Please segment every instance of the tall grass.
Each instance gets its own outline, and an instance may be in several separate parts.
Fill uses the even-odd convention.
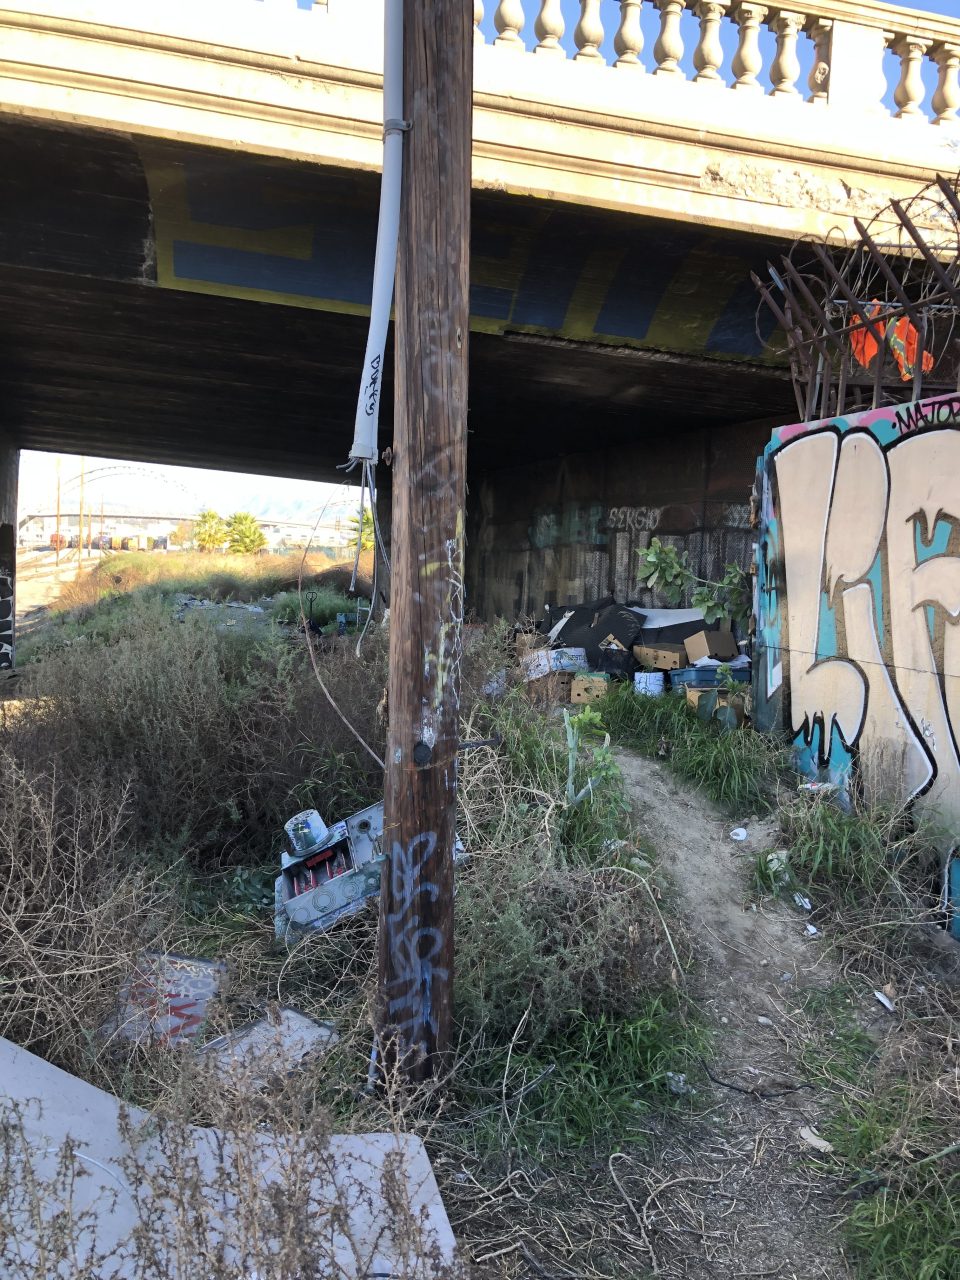
[[[791,847],[793,873],[803,882],[828,893],[839,903],[862,903],[882,898],[918,903],[940,887],[938,869],[942,860],[931,833],[904,809],[870,806],[855,800],[849,810],[843,810],[828,796],[821,799],[796,798],[781,807],[781,822]]]
[[[182,593],[219,601],[253,601],[295,589],[300,575],[301,555],[224,555],[195,552],[169,553],[125,552],[106,554],[101,561],[81,572],[73,582],[65,584],[53,608],[57,613],[96,606],[107,599],[153,588],[165,594]],[[303,569],[304,586],[323,585],[325,576],[331,573],[334,564],[329,557],[315,554],[308,557]]]
[[[617,684],[608,693],[600,705],[601,713],[615,740],[648,754],[659,756],[681,776],[701,786],[710,797],[734,813],[766,812],[776,803],[778,782],[786,766],[785,754],[771,738],[746,730],[725,732],[717,722],[701,722],[682,694],[668,693],[660,697],[637,696],[629,684]]]
[[[685,1070],[692,1038],[682,995],[683,933],[657,898],[656,872],[631,865],[630,852],[638,840],[613,776],[573,811],[566,801],[568,757],[562,722],[532,707],[519,691],[493,704],[482,689],[507,660],[504,632],[468,628],[462,696],[463,738],[499,738],[499,744],[462,753],[460,828],[472,857],[457,873],[455,1045],[446,1077],[425,1091],[365,1092],[376,984],[376,910],[282,950],[273,939],[270,887],[278,862],[282,821],[309,804],[331,821],[381,796],[382,776],[328,705],[307,659],[302,639],[268,627],[261,634],[222,629],[202,610],[177,621],[166,600],[153,599],[111,617],[108,637],[96,639],[95,620],[112,606],[93,607],[87,641],[49,649],[23,673],[17,707],[0,717],[0,800],[13,815],[0,839],[0,1033],[140,1105],[172,1110],[177,1122],[211,1122],[203,1091],[184,1087],[185,1059],[151,1046],[104,1040],[99,1031],[137,952],[147,947],[220,957],[231,967],[229,995],[212,1009],[208,1035],[240,1027],[279,1002],[336,1022],[341,1036],[320,1069],[286,1082],[303,1131],[404,1129],[425,1136],[466,1243],[480,1231],[466,1191],[484,1186],[484,1216],[522,1224],[526,1241],[554,1240],[562,1222],[572,1268],[588,1273],[621,1246],[612,1225],[587,1209],[579,1187],[597,1182],[595,1170],[572,1162],[564,1174],[564,1204],[583,1216],[578,1226],[550,1201],[518,1205],[502,1180],[521,1154],[539,1149],[561,1163],[580,1145],[602,1154],[636,1133],[640,1108],[659,1105],[665,1070]],[[317,655],[324,681],[366,740],[382,753],[385,729],[376,712],[386,684],[386,645],[376,631],[357,659],[350,644]],[[585,744],[575,766],[578,787],[598,770],[602,743]],[[623,1265],[640,1275],[645,1259],[626,1248]]]

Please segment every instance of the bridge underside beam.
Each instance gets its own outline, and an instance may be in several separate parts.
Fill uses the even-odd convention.
[[[0,267],[0,409],[18,447],[109,456],[332,480],[349,447],[366,322],[364,318],[24,269]],[[470,470],[476,476],[596,447],[625,448],[644,438],[790,411],[791,392],[783,370],[529,337],[471,335]],[[384,394],[383,447],[392,440],[392,378]]]

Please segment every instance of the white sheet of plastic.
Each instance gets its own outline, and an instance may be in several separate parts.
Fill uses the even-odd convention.
[[[119,1100],[5,1040],[0,1040],[0,1111],[6,1123],[19,1116],[11,1131],[22,1131],[25,1159],[18,1185],[30,1186],[30,1172],[40,1188],[54,1186],[59,1156],[68,1137],[76,1144],[76,1163],[84,1176],[74,1179],[70,1203],[41,1192],[32,1208],[6,1205],[5,1213],[14,1219],[6,1243],[8,1261],[0,1266],[2,1280],[44,1275],[44,1280],[72,1280],[78,1273],[74,1260],[55,1265],[39,1257],[55,1214],[70,1215],[64,1223],[79,1255],[86,1256],[91,1248],[111,1259],[94,1273],[129,1280],[143,1273],[137,1247],[130,1243],[134,1229],[144,1220],[144,1177],[132,1184],[124,1161],[134,1154],[140,1169],[168,1172],[154,1123],[146,1113],[130,1107],[125,1112],[134,1135],[132,1143],[125,1135]],[[333,1136],[311,1165],[310,1210],[312,1221],[324,1224],[326,1257],[316,1259],[317,1275],[353,1280],[377,1275],[399,1279],[438,1277],[454,1256],[455,1243],[427,1154],[419,1137],[381,1133]],[[193,1202],[202,1203],[213,1241],[222,1240],[229,1268],[240,1265],[234,1240],[238,1205],[236,1196],[223,1190],[222,1170],[252,1159],[265,1186],[287,1187],[289,1150],[280,1137],[264,1131],[246,1139],[241,1150],[218,1129],[189,1128],[179,1157],[195,1166],[198,1177],[187,1189]],[[199,1280],[204,1261],[194,1254],[186,1255],[176,1229],[177,1214],[171,1205],[169,1235],[160,1240],[159,1273],[156,1257],[149,1275],[163,1274],[165,1280]],[[385,1180],[388,1168],[393,1187],[399,1174],[419,1237],[416,1260],[394,1233],[396,1219],[387,1202]]]

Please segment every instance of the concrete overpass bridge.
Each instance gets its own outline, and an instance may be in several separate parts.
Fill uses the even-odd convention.
[[[853,222],[960,164],[960,21],[873,0],[818,0],[801,8],[733,0],[476,0],[469,545],[470,604],[484,612],[539,609],[543,601],[634,587],[634,550],[656,532],[686,540],[708,569],[748,547],[744,496],[769,425],[796,416],[786,366],[770,349],[749,273],[798,235],[846,239]],[[11,460],[21,446],[330,479],[349,446],[372,270],[381,149],[382,0],[235,0],[229,4],[134,5],[128,0],[28,0],[0,12],[0,417],[7,463],[0,481],[0,525],[15,490]],[[387,388],[382,443],[391,437]]]

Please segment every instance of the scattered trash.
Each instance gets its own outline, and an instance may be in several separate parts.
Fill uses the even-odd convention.
[[[751,668],[751,660],[746,654],[740,654],[731,660],[722,660],[708,656],[700,657],[690,665],[698,668],[718,668],[725,665],[732,670],[743,670]]]
[[[809,1146],[824,1154],[830,1154],[835,1150],[832,1144],[818,1135],[815,1129],[806,1126],[799,1129],[799,1135],[801,1140]]]
[[[808,912],[812,910],[812,905],[811,900],[799,892],[794,892],[793,899],[798,908]]]
[[[187,957],[173,953],[145,953],[137,962],[134,971],[120,990],[117,1013],[102,1029],[103,1034],[137,1042],[151,1040],[172,1046],[188,1043],[195,1039],[206,1018],[209,1005],[218,996],[226,971],[226,965],[221,961]]]
[[[793,975],[790,973],[785,971],[780,974],[780,980],[783,982],[789,982],[793,981]]]
[[[625,657],[630,656],[630,649],[638,635],[644,620],[642,612],[618,603],[611,595],[601,599],[574,606],[558,606],[548,612],[547,623],[551,643],[583,649],[591,667],[598,666],[602,654],[619,651]]]
[[[316,1273],[350,1280],[407,1274],[415,1257],[417,1275],[430,1280],[451,1274],[456,1245],[423,1141],[413,1135],[384,1133],[330,1136],[320,1159],[297,1159],[291,1151],[292,1136],[259,1128],[243,1135],[244,1151],[237,1150],[237,1138],[219,1129],[181,1126],[176,1135],[183,1165],[172,1170],[168,1144],[150,1113],[132,1107],[5,1040],[0,1040],[0,1077],[6,1102],[16,1108],[18,1125],[9,1132],[30,1167],[20,1173],[28,1187],[58,1186],[64,1167],[83,1176],[68,1177],[69,1203],[66,1210],[61,1196],[40,1196],[21,1208],[13,1200],[4,1223],[16,1243],[16,1258],[28,1274],[53,1274],[40,1262],[56,1232],[82,1223],[82,1256],[97,1259],[96,1274],[131,1280],[149,1270],[161,1275],[200,1274],[181,1258],[189,1237],[173,1223],[163,1197],[172,1177],[189,1177],[190,1194],[201,1207],[209,1256],[218,1258],[224,1274],[253,1276],[250,1257],[236,1256],[248,1240],[238,1228],[237,1198],[263,1195],[263,1212],[250,1202],[243,1206],[248,1223],[266,1227],[262,1247],[266,1259],[283,1246],[270,1227],[285,1228],[275,1209],[289,1191],[283,1179],[303,1169],[299,1190],[315,1219],[326,1224],[323,1258],[316,1258]],[[230,1175],[249,1167],[260,1172],[260,1189]],[[131,1167],[142,1172],[135,1193],[129,1186]],[[416,1224],[416,1236],[409,1236],[409,1224]]]
[[[275,931],[278,938],[285,938],[291,929],[324,930],[362,909],[368,901],[379,896],[381,868],[385,860],[382,850],[384,812],[383,803],[377,803],[328,828],[315,810],[308,810],[296,815],[285,824],[289,849],[281,854],[281,873],[275,881]],[[458,837],[454,850],[454,863],[462,861],[467,855]]]
[[[811,794],[827,794],[835,792],[839,789],[838,784],[829,782],[810,782],[799,784],[798,790]]]
[[[729,833],[730,838],[736,842],[742,842],[748,840],[748,833],[746,829],[742,827],[737,827],[733,829]]]
[[[310,1058],[327,1051],[339,1038],[335,1027],[328,1023],[320,1023],[292,1008],[281,1007],[255,1023],[212,1040],[198,1050],[200,1057],[211,1061],[219,1073],[235,1072],[254,1087],[266,1087],[278,1074],[287,1075]]]
[[[693,666],[701,659],[707,658],[732,665],[732,663],[740,657],[739,650],[731,632],[727,631],[710,631],[702,630],[684,639],[684,644],[688,665]]]
[[[553,673],[573,673],[586,672],[588,668],[586,653],[583,648],[559,648],[555,649],[534,649],[520,658],[525,681],[529,681]]]
[[[288,820],[284,826],[289,847],[294,857],[303,857],[323,847],[329,836],[329,829],[316,810],[305,810]]]
[[[557,709],[561,704],[570,702],[572,691],[573,674],[569,672],[554,672],[525,681],[524,687],[528,697],[536,704]]]
[[[609,689],[609,680],[607,675],[601,674],[580,674],[574,676],[571,685],[571,702],[575,704],[587,704],[601,700]]]
[[[805,930],[808,936],[818,936],[819,931],[816,927],[809,923],[805,926]]]
[[[746,713],[746,700],[744,694],[738,693],[732,694],[721,688],[702,688],[690,685],[686,690],[686,702],[695,710],[700,720],[705,723],[716,718],[725,729],[736,729],[744,724]]]
[[[766,1016],[758,1016],[757,1021],[758,1025],[765,1026],[774,1026],[773,1020]]]
[[[483,686],[482,691],[485,695],[493,698],[497,698],[501,697],[505,694],[507,686],[507,674],[506,669],[501,669],[495,673],[487,680]]]
[[[643,667],[650,667],[662,672],[666,672],[680,669],[686,665],[686,651],[683,644],[661,641],[654,645],[634,645],[632,651],[636,662]]]
[[[635,672],[634,677],[634,690],[638,695],[647,696],[662,696],[665,692],[665,677],[663,671],[655,671],[651,672]]]
[[[789,852],[786,850],[770,851],[764,856],[768,875],[772,884],[776,887],[785,886],[789,880]]]
[[[521,659],[530,651],[549,647],[549,637],[539,631],[518,631],[515,635],[514,641],[517,658]]]
[[[688,1083],[685,1073],[676,1073],[668,1070],[665,1074],[666,1083],[670,1092],[679,1096],[691,1096],[696,1094],[696,1088]]]
[[[887,995],[885,991],[879,990],[874,990],[874,996],[881,1005],[891,1014],[895,1013],[895,1005],[893,1000]]]

